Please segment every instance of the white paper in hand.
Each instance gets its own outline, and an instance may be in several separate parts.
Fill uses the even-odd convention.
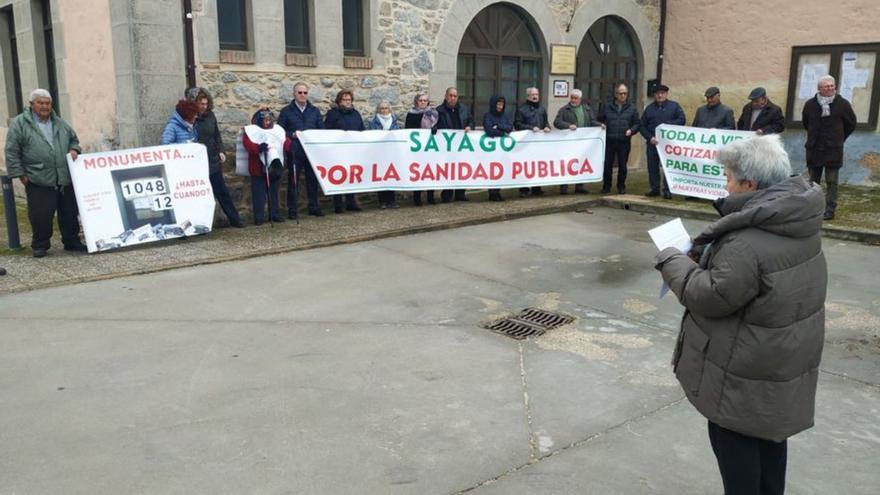
[[[677,218],[648,231],[649,235],[657,248],[661,251],[669,247],[673,247],[678,249],[683,253],[687,253],[692,248],[692,241],[680,218]],[[660,290],[659,298],[663,298],[670,288],[664,281]]]

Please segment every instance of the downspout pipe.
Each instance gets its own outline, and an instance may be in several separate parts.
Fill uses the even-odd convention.
[[[667,0],[660,0],[660,14],[659,29],[658,52],[657,60],[656,79],[658,83],[662,83],[663,63],[664,55],[665,37],[667,10]]]
[[[193,22],[192,5],[192,0],[183,0],[183,15],[185,46],[185,55],[186,75],[187,87],[192,87],[196,86],[196,79],[194,47]]]

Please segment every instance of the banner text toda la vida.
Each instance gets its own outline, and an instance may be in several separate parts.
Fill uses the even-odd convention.
[[[461,188],[499,188],[591,182],[601,180],[605,141],[604,130],[597,128],[582,128],[575,131],[558,131],[547,133],[521,131],[500,137],[491,137],[480,131],[441,130],[434,134],[427,130],[368,131],[354,132],[328,130],[299,132],[298,136],[326,194],[387,190],[415,190]]]
[[[738,140],[754,137],[755,132],[715,129],[709,129],[663,124],[656,129],[656,136],[658,141],[657,149],[666,180],[672,193],[687,196],[709,199],[715,199],[727,197],[725,168],[717,159],[719,150],[726,145]]]

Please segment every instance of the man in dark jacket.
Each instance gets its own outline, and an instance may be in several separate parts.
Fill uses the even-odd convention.
[[[713,129],[725,129],[736,130],[736,124],[733,110],[729,107],[721,103],[720,89],[714,86],[707,89],[704,95],[706,99],[706,104],[698,108],[692,125],[694,127]]]
[[[293,166],[288,166],[290,180],[288,184],[287,195],[288,218],[292,219],[297,217],[296,193],[295,188],[296,178],[304,174],[308,201],[308,214],[319,217],[324,215],[318,204],[318,180],[302,146],[296,136],[296,131],[324,128],[320,110],[309,102],[308,97],[309,88],[305,83],[297,83],[294,88],[294,100],[281,110],[277,124],[283,127],[292,141]]]
[[[827,187],[824,220],[830,220],[834,218],[838,195],[838,175],[843,162],[843,150],[844,142],[855,129],[857,121],[851,104],[836,92],[836,82],[832,76],[826,75],[819,79],[817,95],[805,103],[802,113],[802,123],[807,132],[806,149],[806,160],[811,181],[820,184],[824,168]]]
[[[456,87],[448,87],[445,93],[444,102],[437,107],[438,117],[438,122],[435,129],[452,129],[463,130],[467,133],[474,128],[474,120],[467,106],[458,101],[458,93]],[[441,193],[441,201],[445,203],[453,201],[469,201],[465,193],[465,189],[456,189],[454,190],[443,190]]]
[[[554,121],[554,127],[561,130],[567,129],[574,130],[580,127],[593,127],[598,126],[605,127],[596,118],[589,104],[583,101],[583,95],[581,90],[577,89],[573,89],[570,94],[570,99],[569,103],[558,110],[557,115]],[[575,184],[575,193],[584,194],[589,194],[589,192],[583,184]],[[560,194],[564,195],[568,193],[568,185],[560,185]]]
[[[757,87],[751,91],[749,97],[750,102],[744,106],[741,116],[737,123],[737,130],[755,131],[759,135],[778,133],[783,133],[785,121],[783,113],[781,108],[770,101],[766,94],[766,90],[762,87]]]
[[[672,195],[669,190],[668,184],[665,179],[661,180],[662,171],[659,155],[656,147],[657,141],[655,135],[656,129],[660,124],[686,125],[686,114],[678,103],[668,99],[668,86],[660,84],[655,88],[654,101],[646,106],[643,113],[639,130],[646,141],[647,169],[648,167],[650,190],[644,195],[650,197],[660,196],[661,185],[664,199],[671,199]]]
[[[222,139],[213,109],[213,100],[208,91],[200,87],[191,87],[185,93],[186,98],[195,101],[199,106],[199,114],[194,125],[197,141],[206,147],[209,164],[209,178],[215,199],[220,205],[222,210],[228,219],[230,226],[243,229],[244,225],[241,219],[225,183],[222,169],[222,165],[226,158],[223,149]]]
[[[694,249],[687,255],[672,247],[656,255],[656,267],[685,309],[673,361],[674,372],[691,404],[708,420],[709,439],[718,462],[725,493],[775,495],[784,493],[788,437],[813,426],[817,383],[824,340],[824,306],[827,284],[827,266],[822,250],[821,228],[824,203],[821,188],[799,176],[790,177],[791,167],[778,135],[737,141],[719,151],[719,162],[725,166],[729,196],[715,203],[722,216],[694,239]]]
[[[19,179],[26,189],[28,215],[32,229],[32,240],[31,245],[34,258],[46,257],[53,231],[52,223],[57,211],[58,222],[65,251],[88,251],[79,236],[78,208],[66,157],[68,152],[74,161],[81,151],[77,136],[73,129],[52,111],[52,98],[49,92],[43,89],[32,90],[29,98],[30,106],[10,122],[6,139],[5,157],[8,176]]]
[[[527,101],[517,109],[514,121],[514,130],[531,130],[535,132],[550,132],[547,110],[540,103],[540,93],[538,88],[534,87],[529,87],[526,91]],[[539,196],[544,194],[540,186],[535,186],[530,189],[527,187],[520,188],[520,197],[528,196],[530,192],[534,196]]]
[[[614,98],[609,102],[601,106],[597,120],[606,126],[606,144],[602,194],[610,193],[613,176],[613,165],[616,157],[618,166],[618,173],[617,188],[618,194],[626,194],[625,184],[627,175],[627,163],[631,148],[631,138],[638,132],[640,124],[637,109],[628,100],[628,89],[626,85],[620,84],[615,88]]]

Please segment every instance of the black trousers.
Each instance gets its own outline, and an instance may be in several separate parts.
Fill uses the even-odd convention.
[[[261,223],[265,221],[266,204],[268,198],[269,211],[270,219],[274,220],[279,218],[279,186],[281,181],[280,177],[274,178],[270,177],[268,186],[266,176],[250,176],[251,185],[253,216],[255,223]]]
[[[413,191],[413,199],[416,204],[421,204],[421,199],[422,191]],[[427,190],[426,193],[427,201],[432,204],[434,200],[434,190]]]
[[[388,190],[390,191],[380,191],[377,193],[379,204],[390,204],[396,202],[396,195],[395,191]]]
[[[650,188],[651,192],[659,192],[662,181],[663,192],[669,192],[669,187],[665,180],[662,179],[662,174],[660,160],[657,148],[649,143],[646,143],[647,151],[647,164]]]
[[[305,184],[308,202],[308,212],[314,212],[319,210],[318,196],[319,186],[318,180],[308,159],[303,155],[294,155],[294,160],[289,160],[288,164],[295,163],[295,173],[293,165],[288,165],[288,175],[289,177],[286,197],[288,212],[290,214],[296,214],[297,209],[296,200],[296,189],[293,185],[294,181],[292,177],[300,178],[305,174]],[[299,185],[299,179],[295,182]]]
[[[58,224],[64,246],[72,246],[81,242],[79,238],[80,227],[78,220],[78,208],[72,186],[47,187],[28,183],[26,189],[28,215],[32,230],[31,249],[49,249],[53,230],[52,222],[57,210]]]
[[[219,203],[222,210],[232,224],[240,223],[241,220],[224,180],[223,173],[219,171],[214,173],[209,173],[209,178],[215,199]]]
[[[441,190],[441,202],[460,201],[466,201],[465,189],[456,189],[454,190]]]
[[[606,141],[606,147],[603,177],[603,189],[610,190],[612,184],[613,174],[613,166],[616,157],[618,165],[618,170],[617,189],[624,189],[627,175],[627,164],[631,148],[631,144],[628,139],[623,141]]]
[[[724,428],[710,421],[708,425],[709,438],[718,463],[724,487],[724,495],[780,495],[784,493],[787,458],[787,440],[779,443],[747,436]]]

